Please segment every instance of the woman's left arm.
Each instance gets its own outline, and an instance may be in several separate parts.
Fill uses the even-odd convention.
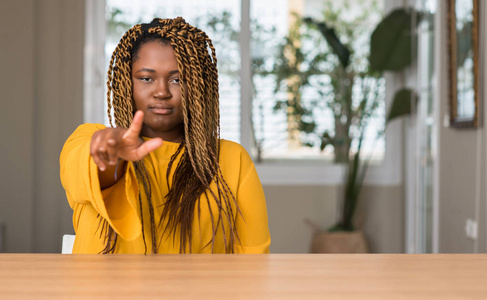
[[[264,253],[269,253],[269,248],[271,241],[268,225],[268,219],[265,196],[263,188],[254,165],[247,152],[244,150],[241,156],[241,174],[236,198],[240,209],[241,215],[237,212],[236,224],[237,232],[240,240],[240,244],[237,240],[236,249],[236,253],[249,253],[253,254]]]

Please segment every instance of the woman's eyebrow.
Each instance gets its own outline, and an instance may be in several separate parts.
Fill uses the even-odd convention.
[[[142,68],[138,70],[134,73],[142,72],[146,72],[155,73],[155,70],[153,69],[146,68]]]
[[[157,72],[153,69],[146,68],[142,68],[134,72],[136,73],[143,72],[148,72],[153,73]],[[179,70],[171,70],[173,71],[169,71],[170,76],[171,75],[177,73],[179,73]]]

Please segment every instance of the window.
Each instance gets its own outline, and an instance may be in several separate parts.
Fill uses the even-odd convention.
[[[315,134],[312,147],[303,146],[301,141],[292,141],[291,135],[303,136],[300,132],[290,132],[288,118],[285,110],[275,110],[277,98],[286,98],[286,91],[281,89],[274,91],[276,86],[276,75],[256,72],[256,62],[263,69],[271,69],[279,50],[279,46],[287,35],[293,23],[290,12],[296,11],[318,19],[324,1],[288,1],[276,6],[274,1],[226,0],[201,1],[197,0],[182,0],[175,2],[155,0],[141,2],[125,0],[106,0],[106,6],[99,1],[87,0],[87,24],[85,74],[85,121],[107,123],[104,87],[108,62],[112,52],[122,34],[135,23],[150,22],[154,16],[167,17],[183,16],[189,23],[202,29],[211,37],[217,50],[220,86],[221,137],[241,143],[257,159],[259,149],[264,162],[257,165],[262,182],[271,184],[294,183],[316,184],[341,182],[343,168],[332,163],[332,153],[330,147],[320,152],[319,137]],[[380,166],[371,168],[368,173],[374,183],[398,183],[400,179],[399,163],[396,158],[400,155],[400,137],[387,134],[385,141],[375,139],[376,130],[383,125],[385,106],[380,106],[376,117],[371,120],[364,147],[370,152],[375,148]],[[321,132],[333,125],[331,113],[324,108],[315,107],[313,113],[320,116],[316,125]],[[304,91],[303,96],[312,99],[317,96],[310,88]],[[318,82],[327,79],[313,78]],[[253,78],[246,81],[240,78]],[[298,7],[299,2],[304,6]]]
[[[336,100],[347,93],[337,91],[345,85],[338,86],[335,82],[348,80],[352,82],[350,92],[354,108],[358,107],[367,89],[372,89],[366,97],[370,99],[368,109],[372,110],[374,91],[378,93],[378,107],[373,109],[374,114],[366,128],[362,151],[366,156],[373,155],[377,161],[383,160],[384,146],[383,138],[377,138],[377,133],[384,125],[385,108],[384,103],[385,92],[383,79],[376,79],[368,76],[362,80],[359,73],[367,71],[367,60],[370,36],[373,30],[380,20],[383,9],[378,0],[314,1],[288,1],[278,7],[271,1],[252,1],[251,6],[251,43],[254,93],[253,102],[253,116],[256,142],[264,159],[315,159],[319,158],[332,161],[339,145],[334,148],[330,143],[321,151],[320,147],[325,131],[330,140],[338,140],[349,135],[347,126],[334,130],[342,121],[335,120],[347,118],[346,101]],[[329,28],[333,27],[341,43],[351,50],[350,63],[341,73],[339,62],[317,26],[297,25],[300,19],[294,15],[312,18],[313,22],[321,22]],[[277,79],[284,76],[285,80],[281,81],[276,91]],[[289,44],[282,48],[285,37],[290,40]],[[352,143],[352,152],[357,147],[357,143]],[[351,135],[355,128],[353,124],[350,128]],[[342,110],[338,115],[336,109]]]

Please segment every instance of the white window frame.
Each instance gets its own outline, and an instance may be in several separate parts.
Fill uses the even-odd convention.
[[[86,17],[85,34],[84,92],[84,122],[102,122],[104,113],[104,101],[94,101],[94,99],[104,99],[105,69],[104,71],[105,14],[105,0],[85,0]],[[282,160],[278,161],[265,161],[261,163],[256,163],[256,168],[263,185],[334,185],[343,183],[344,167],[327,161],[293,160]],[[248,80],[241,80],[240,96],[241,102],[241,125],[241,145],[252,155],[254,147],[251,126],[252,115],[251,82],[250,31],[250,0],[241,0],[241,33],[240,37],[241,67],[240,76]],[[383,162],[369,167],[364,184],[387,186],[402,184],[402,121],[397,121],[387,127],[385,141],[385,154]],[[397,77],[390,75],[386,75],[386,99],[391,99],[393,90],[396,86]],[[386,109],[390,106],[386,104]]]
[[[105,10],[105,0],[85,0],[85,34],[84,57],[83,117],[83,122],[88,123],[98,123],[103,122],[105,113],[104,108],[104,101],[99,101],[99,99],[105,99],[104,92],[104,86],[106,81],[105,58],[105,54],[104,50],[106,33]]]

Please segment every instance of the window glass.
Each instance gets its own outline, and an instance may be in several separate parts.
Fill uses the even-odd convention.
[[[338,93],[337,89],[344,87],[344,82],[351,82],[350,92],[353,109],[357,108],[364,97],[369,98],[368,104],[372,117],[368,118],[361,153],[366,156],[372,155],[379,160],[383,158],[385,148],[384,137],[377,134],[384,129],[385,103],[385,82],[383,78],[361,75],[367,71],[367,58],[371,33],[382,17],[382,1],[371,0],[319,1],[303,1],[289,0],[277,5],[271,0],[251,1],[251,49],[254,93],[252,118],[256,141],[262,159],[300,158],[325,158],[331,160],[335,159],[336,148],[330,143],[321,151],[322,142],[335,137],[335,141],[339,139],[339,133],[343,128],[336,129],[339,123],[347,123],[347,116],[342,113],[340,97],[344,97],[345,93]],[[341,43],[351,49],[350,64],[341,72],[340,63],[317,26],[312,26],[302,22],[304,17],[308,17],[315,23],[323,23],[329,28],[333,28]],[[355,138],[351,145],[351,152],[356,151],[358,145],[357,140],[360,131],[357,126],[351,125],[349,134]]]

